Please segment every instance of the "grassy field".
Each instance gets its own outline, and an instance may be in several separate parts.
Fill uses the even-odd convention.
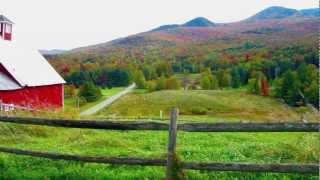
[[[138,89],[122,98],[98,114],[103,117],[116,113],[118,116],[137,117],[146,115],[150,117],[158,117],[160,109],[166,116],[172,106],[179,107],[182,114],[178,122],[189,121],[207,121],[211,122],[224,121],[238,121],[242,119],[249,119],[253,121],[276,121],[280,119],[286,121],[292,120],[297,121],[300,117],[299,113],[294,109],[286,106],[275,99],[247,94],[242,90],[206,91],[164,91],[148,93],[144,90]],[[282,163],[318,163],[320,148],[320,133],[191,133],[179,132],[177,142],[177,152],[181,159],[185,161],[220,162]],[[166,158],[167,138],[167,132],[144,131],[114,131],[54,128],[34,126],[14,125],[0,122],[0,146],[43,151],[102,156]],[[107,165],[52,160],[0,153],[0,179],[76,179],[163,179],[165,172],[165,167],[154,167]],[[186,174],[189,179],[283,179],[318,179],[318,175],[302,174],[271,173],[215,172],[187,170]],[[110,94],[116,93],[114,89]]]
[[[317,163],[319,158],[319,134],[315,133],[187,133],[181,132],[178,134],[177,147],[177,151],[182,160],[191,161],[195,161],[238,162],[267,163]],[[45,151],[71,153],[87,155],[116,156],[126,157],[128,156],[143,157],[166,158],[167,132],[141,131],[109,131],[87,130],[56,128],[50,128],[31,126],[9,125],[2,123],[0,125],[0,141],[2,146]],[[17,156],[8,154],[0,153],[0,179],[90,179],[162,179],[165,174],[165,167],[159,167],[122,166],[118,165],[84,164],[84,163],[51,160],[40,158],[33,158],[25,156]],[[319,179],[316,175],[287,174],[279,173],[249,173],[227,172],[212,172],[187,170],[186,173],[189,179]]]
[[[97,114],[99,116],[108,116],[112,114],[123,117],[144,117],[159,118],[160,111],[163,111],[165,115],[169,114],[170,109],[174,106],[180,108],[180,118],[185,120],[204,121],[211,121],[215,122],[220,121],[272,121],[300,121],[301,115],[296,110],[273,98],[260,96],[249,94],[244,90],[213,90],[209,91],[201,90],[188,91],[180,90],[174,90],[160,91],[149,93],[145,93],[141,90],[127,95]],[[310,120],[314,120],[313,116]]]
[[[92,107],[98,104],[104,100],[108,97],[109,97],[116,94],[124,89],[124,87],[115,87],[111,89],[101,89],[102,95],[102,97],[98,100],[94,102],[91,102],[87,103],[80,107],[80,111],[83,111]],[[76,100],[75,98],[65,98],[65,106],[71,108],[75,108],[77,107]]]

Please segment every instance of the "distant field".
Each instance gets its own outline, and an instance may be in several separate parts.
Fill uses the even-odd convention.
[[[84,105],[80,107],[80,111],[82,111],[90,108],[106,99],[106,98],[116,94],[124,89],[124,87],[115,87],[111,89],[101,89],[102,95],[102,97],[98,100],[94,102],[87,103]],[[74,98],[66,98],[65,101],[65,105],[66,107],[77,108],[76,105],[76,99]]]
[[[187,120],[204,121],[238,121],[242,120],[263,121],[299,121],[301,115],[292,108],[273,98],[267,97],[263,97],[246,93],[245,90],[193,90],[195,91],[173,90],[161,91],[149,93],[145,93],[140,90],[135,93],[128,94],[113,104],[97,114],[99,116],[108,116],[112,114],[121,117],[146,117],[159,118],[160,110],[167,116],[172,107],[178,107],[180,110],[181,119]]]

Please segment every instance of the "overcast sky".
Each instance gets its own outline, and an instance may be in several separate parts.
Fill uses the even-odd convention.
[[[248,17],[267,7],[274,6],[281,6],[298,9],[311,8],[318,7],[318,0],[213,0],[1,0],[0,13],[5,15],[15,23],[14,30],[14,39],[39,49],[69,49],[103,42],[149,30],[164,24],[178,24],[183,23],[193,18],[201,16],[205,17],[214,22],[229,22],[238,21]]]

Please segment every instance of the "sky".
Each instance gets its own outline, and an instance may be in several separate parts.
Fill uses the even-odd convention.
[[[1,0],[0,13],[12,20],[15,24],[13,28],[14,32],[14,40],[32,47],[39,49],[69,49],[96,44],[150,30],[164,24],[181,24],[196,17],[205,17],[214,22],[220,23],[235,22],[247,18],[264,9],[271,6],[282,6],[297,9],[314,8],[318,7],[318,0],[218,0],[133,0]]]

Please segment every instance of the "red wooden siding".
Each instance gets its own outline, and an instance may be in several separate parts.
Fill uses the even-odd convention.
[[[8,40],[11,41],[12,39],[12,25],[4,23],[1,23],[0,28],[0,36],[4,36],[3,37],[4,40]]]
[[[12,34],[10,33],[6,33],[5,31],[4,35],[4,39],[7,40],[11,41],[12,39]]]
[[[42,108],[55,108],[62,107],[63,105],[63,84],[59,84],[55,85],[51,85],[34,87],[26,87],[22,89],[5,91],[5,90],[0,91],[0,99],[1,99],[3,103],[10,103],[26,107],[37,108],[35,109]]]

